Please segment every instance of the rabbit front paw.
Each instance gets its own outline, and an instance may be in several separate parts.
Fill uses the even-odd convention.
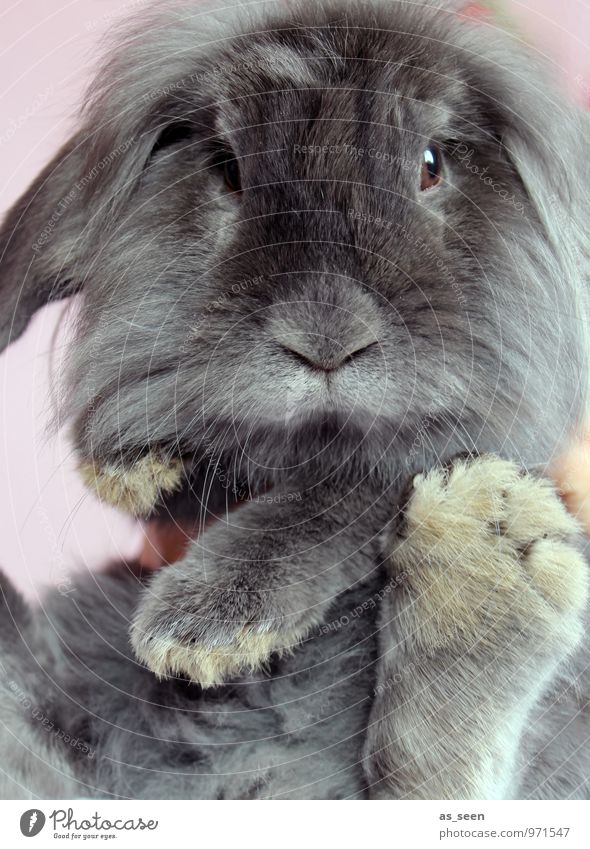
[[[180,564],[160,572],[149,586],[132,625],[131,640],[136,656],[160,678],[181,674],[204,687],[216,686],[233,677],[261,669],[273,653],[283,654],[291,651],[305,635],[307,629],[296,615],[289,615],[279,607],[274,592],[250,589],[241,575],[226,580],[223,585],[197,581],[190,570],[184,570]]]
[[[161,496],[169,494],[180,488],[182,473],[182,463],[177,459],[167,459],[155,451],[145,455],[129,465],[120,462],[102,463],[87,461],[80,464],[80,471],[83,482],[101,501],[136,516],[148,516]]]
[[[455,461],[451,466],[418,475],[389,542],[390,563],[399,585],[405,587],[405,600],[399,614],[399,625],[403,633],[427,654],[452,645],[464,652],[492,653],[495,658],[525,659],[540,655],[556,663],[576,648],[582,636],[582,613],[588,597],[588,566],[578,547],[579,528],[574,518],[568,513],[550,481],[524,473],[516,464],[487,455]]]

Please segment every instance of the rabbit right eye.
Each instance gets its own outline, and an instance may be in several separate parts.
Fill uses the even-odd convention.
[[[442,159],[441,152],[438,146],[431,143],[423,152],[421,168],[421,191],[426,191],[439,185],[442,180]]]

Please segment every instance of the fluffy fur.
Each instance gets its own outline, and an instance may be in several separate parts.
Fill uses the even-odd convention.
[[[141,594],[130,579],[89,581],[71,603],[55,595],[46,606],[60,643],[34,618],[25,629],[4,617],[9,680],[41,699],[40,676],[51,676],[46,709],[63,727],[83,729],[101,757],[78,762],[9,702],[5,721],[12,786],[57,797],[55,773],[20,765],[13,740],[34,741],[35,757],[64,772],[64,795],[90,793],[213,796],[579,796],[587,792],[582,742],[586,714],[561,676],[581,641],[586,570],[552,490],[515,470],[545,464],[579,428],[586,403],[589,248],[588,160],[580,151],[589,123],[557,94],[533,55],[439,3],[350,1],[297,6],[221,25],[190,3],[152,11],[124,32],[88,95],[79,130],[8,215],[0,233],[0,345],[18,336],[39,304],[76,292],[83,294],[80,318],[69,355],[61,415],[70,419],[77,452],[102,492],[137,513],[218,515],[235,502],[248,502],[196,539],[181,562],[157,574]],[[466,449],[498,456],[455,467],[445,485],[440,471],[418,480],[405,521],[401,512],[407,480]],[[432,144],[442,151],[444,181],[434,189],[419,191],[423,151]],[[195,684],[160,683],[128,654],[128,621],[136,656],[160,676],[187,673]],[[227,162],[239,166],[241,185],[227,188]],[[187,717],[187,692],[195,694],[198,717]],[[327,718],[317,706],[334,687]],[[347,605],[364,610],[351,625]],[[188,745],[188,776],[178,769]],[[370,600],[380,610],[375,630]]]
[[[85,484],[103,501],[135,515],[145,515],[149,513],[160,498],[174,492],[181,484],[181,464],[177,460],[169,459],[165,462],[150,451],[131,466],[119,466],[109,465],[98,467],[93,463],[81,463],[80,472]]]

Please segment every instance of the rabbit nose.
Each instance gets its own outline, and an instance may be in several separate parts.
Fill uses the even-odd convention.
[[[338,303],[333,295],[330,303],[326,297],[283,301],[272,306],[269,318],[269,330],[274,343],[278,343],[282,352],[300,364],[315,371],[332,372],[349,362],[354,362],[373,351],[383,337],[383,330],[379,316],[371,301],[362,294],[358,295],[352,291]]]
[[[284,340],[279,342],[283,350],[294,359],[308,368],[316,371],[331,372],[337,370],[343,365],[352,361],[378,344],[376,340],[365,344],[361,344],[353,350],[348,350],[334,342],[329,346],[322,344],[315,346],[311,349],[299,341]]]

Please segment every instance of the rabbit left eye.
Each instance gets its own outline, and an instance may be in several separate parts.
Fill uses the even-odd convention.
[[[424,191],[439,185],[442,179],[442,156],[438,146],[431,144],[424,150],[422,158],[421,175],[421,190]]]

